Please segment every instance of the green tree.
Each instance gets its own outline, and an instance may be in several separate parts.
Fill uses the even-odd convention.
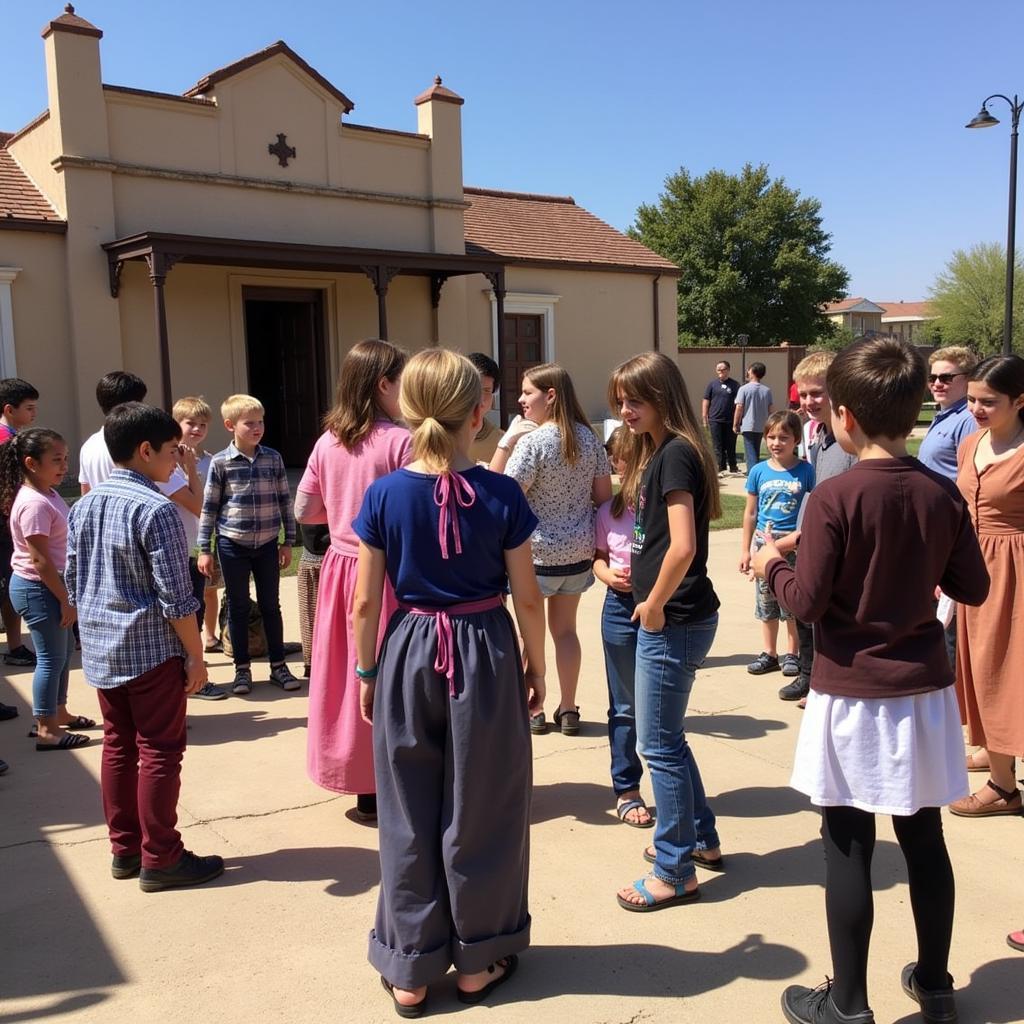
[[[669,176],[656,205],[640,205],[630,235],[683,268],[678,292],[678,329],[681,343],[734,343],[739,335],[748,334],[750,346],[775,345],[785,339],[802,345],[831,334],[831,326],[820,310],[825,303],[843,298],[849,277],[845,269],[829,259],[830,235],[822,229],[819,200],[803,197],[781,179],[770,180],[767,167],[746,165],[738,176],[715,169],[696,179],[684,168]]]
[[[966,250],[958,249],[953,253],[944,270],[937,275],[930,291],[929,299],[938,318],[930,334],[933,340],[938,336],[945,345],[967,345],[984,355],[1001,352],[1005,304],[1006,248],[998,243],[979,243]],[[1019,256],[1016,261],[1014,287],[1014,317],[1013,348],[1019,351],[1024,349],[1024,266]]]

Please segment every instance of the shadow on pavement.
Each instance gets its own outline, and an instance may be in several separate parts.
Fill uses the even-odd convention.
[[[565,817],[574,818],[582,823],[596,825],[615,825],[622,827],[614,812],[615,799],[610,785],[600,785],[595,783],[560,782],[541,785],[535,785],[533,790],[530,823],[534,825],[547,821]]]
[[[791,723],[768,719],[760,719],[752,716],[732,714],[711,714],[702,715],[688,715],[685,721],[686,732],[723,739],[746,740],[763,738],[770,732],[791,728]]]
[[[747,818],[772,817],[788,815],[814,809],[806,796],[788,787],[751,786],[722,793],[708,798],[716,816]]]
[[[219,707],[217,713],[199,716],[193,715],[189,717],[188,746],[217,745],[238,741],[251,741],[264,739],[297,729],[306,729],[306,719],[278,717],[268,710],[257,709],[220,712]]]
[[[349,847],[324,847],[320,848],[286,848],[262,854],[227,858],[225,876],[211,884],[210,888],[249,884],[259,881],[280,882],[303,882],[324,881],[329,883],[324,890],[330,896],[350,897],[366,892],[378,884],[380,876],[378,851]]]
[[[745,666],[755,660],[757,654],[743,653],[728,655],[708,655],[701,667],[702,671],[707,669],[723,667]]]
[[[99,992],[84,992],[79,994],[64,998],[46,1007],[37,1007],[30,1010],[0,1013],[0,1024],[17,1024],[24,1021],[36,1020],[86,1009],[104,1001],[109,997],[107,993]]]
[[[806,970],[808,962],[802,953],[785,945],[764,942],[762,935],[752,934],[732,947],[719,952],[705,950],[693,951],[659,945],[631,943],[584,946],[532,946],[523,956],[520,981],[510,983],[507,998],[504,992],[494,1001],[536,1001],[567,995],[611,995],[646,999],[662,997],[690,997],[727,986],[739,978],[783,981]]]

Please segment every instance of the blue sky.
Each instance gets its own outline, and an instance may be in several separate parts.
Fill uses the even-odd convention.
[[[203,0],[151,3],[134,0],[81,0],[76,11],[103,29],[102,57],[105,82],[180,93],[207,72],[282,38],[357,103],[350,121],[414,131],[413,97],[438,74],[464,98],[464,167],[468,184],[571,195],[582,205],[620,229],[629,226],[639,203],[655,201],[665,176],[683,166],[695,173],[762,162],[802,193],[819,197],[836,258],[851,271],[851,293],[889,301],[920,299],[953,250],[980,241],[1005,241],[1009,140],[1008,107],[991,106],[1002,126],[977,133],[963,128],[989,93],[1024,91],[1024,5],[1018,0],[823,0],[631,2],[558,0],[505,3],[298,0],[294,2]],[[4,0],[0,5],[0,43],[3,47],[0,129],[15,130],[46,107],[40,28],[63,7],[57,0]]]

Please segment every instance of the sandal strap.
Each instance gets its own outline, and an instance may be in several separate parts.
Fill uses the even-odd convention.
[[[1019,795],[1019,791],[1016,787],[1011,790],[1006,790],[999,786],[990,779],[985,784],[994,791],[1004,800],[1008,802]]]

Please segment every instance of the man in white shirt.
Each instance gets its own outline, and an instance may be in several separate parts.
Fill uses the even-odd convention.
[[[102,426],[86,440],[80,449],[79,464],[79,480],[82,496],[106,480],[115,467],[108,451]],[[96,388],[96,397],[104,418],[118,405],[132,401],[143,402],[147,393],[147,386],[138,376],[124,371],[113,371],[101,377]]]

